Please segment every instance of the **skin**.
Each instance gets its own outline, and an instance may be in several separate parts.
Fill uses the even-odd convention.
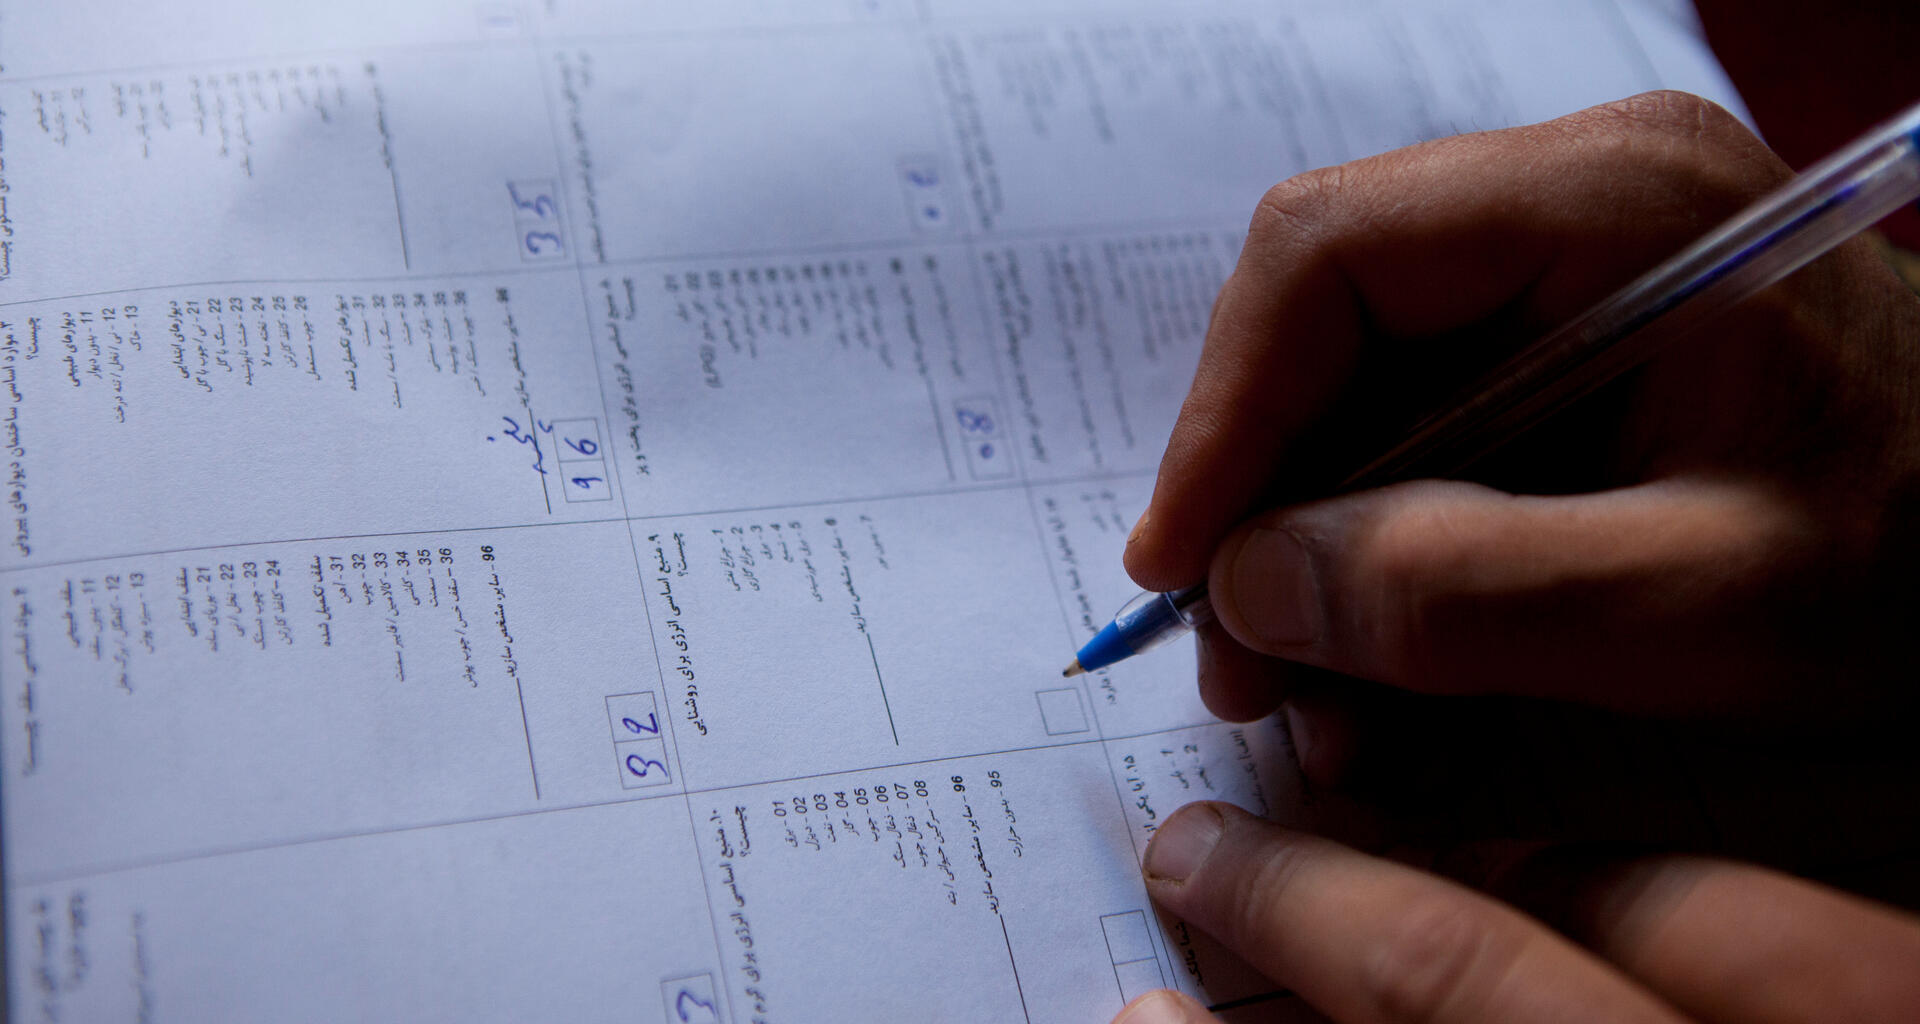
[[[1418,481],[1326,498],[1327,483],[1506,353],[1560,323],[1790,177],[1788,169],[1732,116],[1696,97],[1657,92],[1533,126],[1441,140],[1289,179],[1261,200],[1237,268],[1218,298],[1201,361],[1125,563],[1138,584],[1159,591],[1208,580],[1219,621],[1201,634],[1200,690],[1216,714],[1245,721],[1285,707],[1309,779],[1338,782],[1367,738],[1414,708],[1489,696],[1592,707],[1677,727],[1854,747],[1880,743],[1913,712],[1920,552],[1920,302],[1858,241],[1834,251],[1481,464],[1463,481]],[[1762,867],[1681,854],[1621,855],[1539,847],[1467,885],[1249,817],[1225,805],[1193,804],[1163,822],[1144,860],[1154,899],[1338,1021],[1920,1020],[1920,919]],[[1119,1018],[1134,1023],[1212,1019],[1188,999],[1162,993],[1134,1002]]]

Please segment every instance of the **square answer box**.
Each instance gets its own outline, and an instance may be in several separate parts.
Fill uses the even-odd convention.
[[[1089,728],[1078,690],[1072,687],[1037,691],[1036,695],[1046,735],[1062,735],[1086,732]]]
[[[1121,964],[1139,960],[1155,958],[1156,954],[1153,947],[1144,912],[1137,910],[1101,916],[1100,921],[1112,963]]]
[[[1165,986],[1157,958],[1114,965],[1115,975],[1124,1001],[1130,1001],[1145,993]]]
[[[660,986],[667,1013],[666,1021],[689,1024],[718,1024],[721,1020],[720,1004],[715,995],[713,980],[707,971],[663,980]]]

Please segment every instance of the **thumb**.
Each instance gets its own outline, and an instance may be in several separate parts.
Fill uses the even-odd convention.
[[[1755,680],[1789,674],[1807,623],[1794,617],[1796,568],[1813,565],[1816,539],[1790,502],[1764,484],[1673,478],[1614,491],[1570,496],[1517,496],[1473,484],[1424,480],[1278,510],[1242,526],[1221,546],[1212,563],[1209,586],[1220,623],[1235,640],[1262,653],[1418,691],[1553,696],[1631,710],[1705,710],[1737,692],[1752,701]]]

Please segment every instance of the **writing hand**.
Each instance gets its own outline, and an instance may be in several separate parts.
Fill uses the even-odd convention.
[[[1478,468],[1480,483],[1425,481],[1305,502],[1494,360],[1563,321],[1787,178],[1789,171],[1729,114],[1693,96],[1647,94],[1536,126],[1445,139],[1291,179],[1262,201],[1237,268],[1219,297],[1194,384],[1169,444],[1152,501],[1126,550],[1127,569],[1142,586],[1162,591],[1208,578],[1219,625],[1202,633],[1202,690],[1217,714],[1242,720],[1271,712],[1306,665],[1421,692],[1544,695],[1625,710],[1786,719],[1871,718],[1912,700],[1917,648],[1906,636],[1920,601],[1920,415],[1920,304],[1861,242],[1837,250]]]
[[[1834,252],[1476,468],[1474,482],[1421,481],[1326,499],[1324,488],[1502,356],[1564,321],[1786,179],[1789,171],[1731,116],[1693,97],[1655,93],[1536,126],[1437,141],[1289,180],[1264,199],[1238,266],[1218,300],[1200,366],[1126,562],[1137,583],[1161,591],[1207,578],[1219,622],[1201,632],[1201,691],[1222,717],[1250,720],[1289,700],[1296,733],[1323,753],[1368,726],[1351,713],[1397,693],[1542,697],[1620,711],[1748,725],[1860,729],[1909,720],[1920,653],[1906,636],[1920,606],[1920,303],[1858,242]],[[1147,856],[1148,889],[1159,902],[1340,1020],[1909,1019],[1920,1012],[1920,927],[1910,917],[1760,868],[1674,855],[1571,863],[1559,852],[1472,889],[1211,805],[1180,810],[1162,825]],[[1207,1019],[1195,1005],[1168,995],[1134,1007],[1141,1020]]]

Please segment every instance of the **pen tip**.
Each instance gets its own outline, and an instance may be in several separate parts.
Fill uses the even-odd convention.
[[[1085,673],[1077,659],[1064,669],[1062,673],[1063,677],[1069,678]]]

